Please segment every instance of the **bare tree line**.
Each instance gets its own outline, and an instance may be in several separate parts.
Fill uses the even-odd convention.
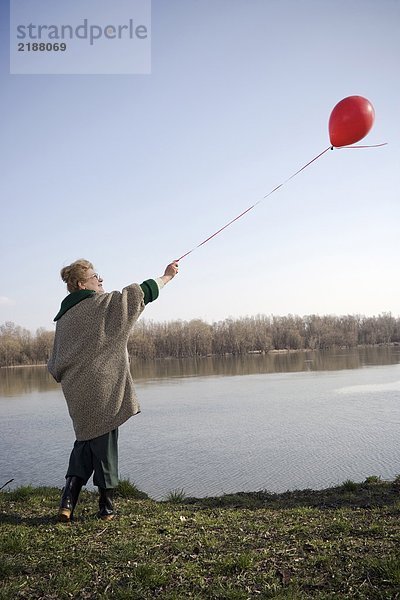
[[[0,367],[5,366],[11,366],[41,364],[46,363],[50,355],[53,345],[54,335],[54,331],[47,331],[43,328],[37,329],[36,333],[32,334],[29,330],[23,328],[11,322],[7,322],[0,326]]]
[[[400,317],[396,318],[389,313],[383,313],[377,316],[367,317],[359,315],[333,316],[310,315],[301,317],[296,315],[280,316],[257,315],[253,317],[231,318],[210,324],[199,319],[188,321],[175,321],[159,323],[143,320],[136,324],[129,339],[128,350],[130,356],[145,359],[176,357],[176,358],[226,354],[241,355],[251,352],[266,353],[273,350],[318,350],[339,347],[351,348],[362,345],[391,344],[400,344]],[[39,328],[35,334],[11,322],[0,325],[0,366],[9,366],[41,364],[46,363],[52,350],[54,332]]]
[[[355,347],[361,345],[368,345],[400,343],[400,318],[395,318],[389,313],[384,313],[376,317],[365,317],[358,315],[336,316],[329,315],[325,316],[311,315],[302,317],[293,315],[283,316],[272,316],[260,315],[235,319],[228,319],[210,324],[201,320],[179,321],[160,323],[141,321],[136,325],[128,345],[129,356],[141,358],[186,357],[233,354],[242,355],[251,352],[268,352],[274,350],[316,350],[337,347]]]

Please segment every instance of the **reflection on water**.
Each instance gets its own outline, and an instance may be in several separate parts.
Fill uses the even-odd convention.
[[[3,396],[17,396],[23,394],[29,394],[35,392],[42,392],[58,388],[58,385],[48,372],[46,366],[40,366],[30,367],[22,367],[0,368],[0,398]]]
[[[159,359],[147,361],[133,360],[131,366],[132,373],[136,381],[154,380],[166,378],[249,375],[253,374],[282,373],[316,371],[334,371],[346,369],[357,369],[368,366],[400,364],[400,347],[375,347],[346,350],[339,350],[300,352],[277,352],[264,355],[254,354],[243,356],[208,357],[193,359]],[[47,368],[43,367],[26,367],[0,368],[0,396],[14,396],[22,394],[58,389],[58,385],[48,373]]]
[[[342,394],[380,394],[386,392],[400,392],[400,380],[391,382],[373,384],[359,385],[354,385],[342,388],[336,391]]]
[[[148,380],[169,377],[216,376],[216,375],[227,376],[272,373],[282,373],[312,371],[333,371],[345,369],[357,369],[366,366],[372,366],[396,364],[400,363],[400,347],[372,347],[347,350],[338,350],[299,352],[273,352],[265,355],[253,354],[238,357],[232,356],[218,357],[214,356],[194,359],[180,359],[145,361],[132,361],[132,371],[136,380]]]

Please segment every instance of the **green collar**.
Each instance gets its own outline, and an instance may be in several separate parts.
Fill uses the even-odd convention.
[[[55,322],[60,319],[67,311],[78,303],[87,298],[92,296],[97,293],[93,290],[80,290],[71,293],[62,301],[61,306],[59,311],[54,319]]]

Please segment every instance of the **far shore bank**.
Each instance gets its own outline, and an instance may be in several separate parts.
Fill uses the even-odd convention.
[[[261,356],[304,353],[317,353],[334,350],[343,351],[348,351],[372,348],[389,348],[400,347],[400,342],[389,342],[391,343],[367,344],[362,344],[355,346],[335,346],[327,348],[319,348],[315,349],[305,348],[295,348],[273,349],[266,351],[250,351],[240,354],[230,353],[175,357],[176,356],[168,356],[148,358],[140,358],[136,356],[129,357],[130,362],[138,361],[142,362],[153,361],[190,360],[202,360],[210,358],[224,358],[235,357],[239,358],[245,356]],[[47,367],[47,362],[40,363],[5,365],[1,365],[0,369],[11,369],[31,367]]]

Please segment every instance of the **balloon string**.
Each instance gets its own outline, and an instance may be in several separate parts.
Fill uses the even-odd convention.
[[[296,172],[283,182],[277,186],[256,202],[215,232],[208,237],[196,246],[181,256],[180,258],[176,259],[177,262],[181,260],[190,254],[195,250],[205,244],[220,233],[242,217],[254,208],[264,200],[309,166],[329,150],[333,148],[330,146],[323,151],[303,166]]]
[[[177,262],[181,260],[193,252],[193,251],[202,246],[223,231],[250,211],[284,185],[304,170],[323,155],[329,150],[345,148],[345,149],[372,148],[387,145],[387,143],[381,143],[383,144],[370,145],[366,146],[362,145],[354,146],[344,146],[338,147],[330,146],[308,162],[283,182],[274,188],[259,200],[251,206],[249,207],[207,238],[177,259]]]
[[[344,146],[336,147],[336,149],[340,149],[339,150],[343,148],[346,149],[353,149],[368,148],[372,148],[381,147],[386,145],[389,143],[380,143],[382,144],[370,145],[358,145],[356,146],[352,145],[348,146]]]

